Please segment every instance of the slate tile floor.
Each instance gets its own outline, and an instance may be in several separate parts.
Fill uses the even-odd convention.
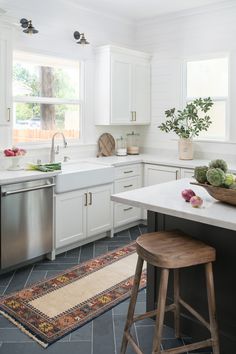
[[[128,300],[127,300],[83,327],[68,335],[45,350],[23,333],[6,319],[0,316],[0,354],[39,354],[37,353],[58,354],[66,353],[73,354],[119,354],[120,347],[128,305]],[[115,234],[113,239],[106,238],[67,252],[57,256],[55,261],[51,262],[45,260],[7,274],[0,276],[0,295],[7,294],[25,287],[29,286],[33,283],[55,275],[59,272],[111,250],[124,245],[135,239],[142,233],[146,232],[146,228],[143,224]],[[151,320],[145,320],[136,324],[133,330],[133,334],[139,344],[145,353],[150,354],[154,327],[154,322]],[[165,327],[164,331],[163,348],[166,349],[176,345],[177,340],[174,337],[172,329]],[[145,290],[140,292],[136,308],[136,314],[145,311]],[[189,342],[189,338],[184,338],[180,342],[181,345]],[[134,354],[133,350],[128,346],[127,354]],[[206,351],[201,351],[200,354],[212,354]]]

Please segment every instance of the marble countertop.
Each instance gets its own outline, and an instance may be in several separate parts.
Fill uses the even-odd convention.
[[[48,178],[53,177],[59,174],[61,171],[46,172],[34,171],[21,170],[15,171],[4,170],[0,171],[0,185],[4,185],[14,183],[22,182],[26,181],[33,180]]]
[[[196,166],[207,165],[209,164],[210,160],[203,159],[185,160],[180,160],[177,158],[172,158],[163,156],[159,156],[152,154],[139,154],[141,155],[114,156],[94,158],[89,158],[89,160],[98,163],[112,165],[116,167],[135,163],[146,163],[163,165],[168,166],[172,166],[182,168],[187,168],[192,169],[196,167]],[[229,170],[236,173],[236,163],[229,163]]]
[[[218,201],[211,197],[204,188],[189,184],[194,180],[187,178],[178,180],[160,184],[112,195],[111,199],[116,202],[130,205],[136,207],[143,207],[149,210],[169,215],[220,227],[236,231],[236,207],[225,204]],[[193,208],[189,203],[185,202],[181,196],[181,191],[186,188],[190,188],[204,200],[203,206],[200,208]]]

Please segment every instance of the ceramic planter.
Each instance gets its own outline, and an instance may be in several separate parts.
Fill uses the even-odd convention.
[[[182,160],[192,160],[193,158],[193,143],[192,139],[188,139],[180,138],[178,142],[179,155],[179,159]]]

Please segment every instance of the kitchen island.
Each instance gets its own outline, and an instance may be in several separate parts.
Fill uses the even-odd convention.
[[[112,200],[116,202],[128,204],[137,207],[142,207],[148,210],[148,232],[176,229],[179,229],[196,238],[216,248],[217,255],[217,259],[214,265],[214,270],[217,310],[218,324],[219,322],[221,354],[234,354],[236,351],[236,308],[235,304],[236,292],[235,272],[236,266],[236,259],[235,255],[236,243],[236,207],[221,203],[209,196],[205,189],[197,186],[190,186],[190,179],[183,179],[175,181],[134,190],[118,194],[112,196]],[[204,271],[203,266],[181,269],[181,296],[207,319],[208,319]],[[206,330],[194,319],[188,313],[183,310],[181,313],[181,325],[182,333],[190,336],[195,340],[206,338],[209,336]],[[159,275],[159,270],[151,266],[148,266],[147,297],[147,311],[151,310],[155,307],[158,293]],[[185,202],[181,196],[181,191],[186,188],[190,188],[194,190],[196,194],[203,198],[205,204],[200,208],[192,208],[190,204]],[[166,324],[173,325],[173,315],[168,313],[166,316]],[[173,290],[171,285],[168,290],[168,299],[173,300]]]

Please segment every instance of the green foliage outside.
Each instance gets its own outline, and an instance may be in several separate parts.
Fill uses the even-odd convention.
[[[41,84],[39,75],[37,75],[40,71],[37,73],[25,67],[20,63],[16,63],[13,68],[13,80],[21,87],[23,92],[23,96],[37,97],[41,97]],[[71,83],[69,75],[64,71],[60,68],[53,68],[53,97],[65,99],[70,99],[76,97],[75,89]],[[16,117],[17,121],[27,121],[34,117],[40,117],[40,104],[36,103],[18,103],[16,106]],[[63,130],[65,113],[70,107],[64,104],[60,104],[55,106],[56,112],[56,127]]]

